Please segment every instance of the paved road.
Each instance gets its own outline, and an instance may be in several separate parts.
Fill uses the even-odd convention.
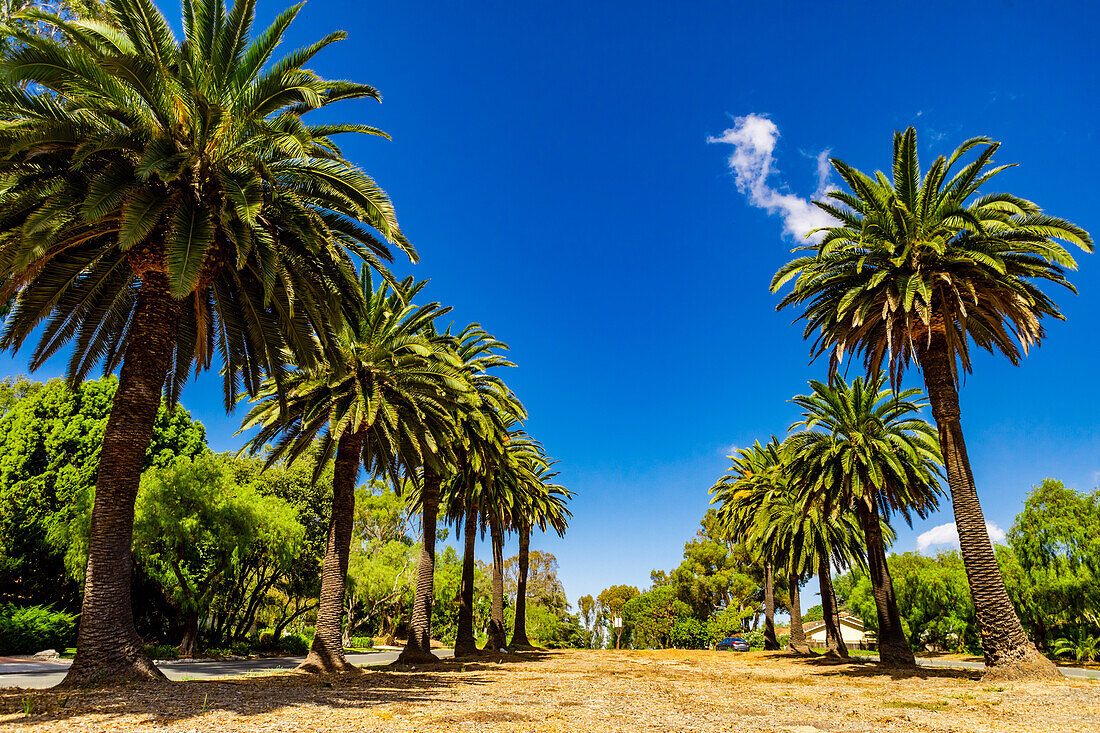
[[[926,659],[917,659],[918,665],[926,667],[951,668],[959,669],[984,670],[984,664],[977,662],[971,662],[952,660]],[[1069,667],[1058,667],[1059,671],[1068,678],[1081,679],[1100,679],[1100,670]]]
[[[168,678],[174,680],[201,679],[258,672],[291,669],[303,661],[305,657],[268,658],[213,661],[183,661],[167,663],[158,665]],[[68,660],[57,662],[39,662],[30,660],[10,663],[0,663],[0,687],[44,688],[51,687],[61,682],[68,668]],[[348,660],[357,665],[376,665],[389,664],[397,659],[400,651],[378,651],[369,653],[347,655]],[[437,650],[433,651],[439,657],[449,657],[453,654],[452,650]]]

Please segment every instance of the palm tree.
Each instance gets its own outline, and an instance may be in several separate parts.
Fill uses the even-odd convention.
[[[570,491],[552,482],[559,474],[550,470],[554,462],[549,460],[539,451],[529,452],[525,460],[531,464],[529,473],[530,481],[520,498],[515,518],[519,536],[518,565],[515,617],[512,639],[509,648],[516,649],[528,649],[532,647],[526,633],[526,593],[529,564],[530,531],[535,527],[545,532],[548,527],[557,533],[560,538],[564,535],[571,513],[565,505],[571,497]]]
[[[810,492],[804,496],[800,495],[795,498],[797,513],[792,519],[797,525],[791,550],[792,564],[806,572],[816,572],[819,581],[826,635],[826,648],[828,652],[846,658],[850,655],[844,642],[839,619],[839,611],[831,574],[832,565],[841,568],[866,566],[862,529],[851,509],[836,504],[827,508],[821,496]],[[893,530],[887,523],[881,522],[884,539],[888,543],[894,540]],[[795,474],[791,481],[797,486],[802,482]]]
[[[771,493],[767,502],[762,506],[749,540],[754,545],[759,547],[763,555],[771,560],[788,580],[790,603],[789,609],[791,619],[789,649],[799,653],[809,653],[810,649],[804,635],[800,602],[800,588],[806,569],[803,555],[798,552],[801,540],[802,508],[790,479],[790,473],[783,467],[788,479],[780,489]],[[779,446],[779,458],[786,465],[787,459],[785,446]]]
[[[916,417],[924,403],[917,401],[919,390],[912,389],[897,393],[884,387],[886,378],[882,373],[866,381],[858,376],[850,385],[837,376],[832,387],[818,381],[811,381],[812,394],[796,396],[792,401],[803,409],[803,419],[790,427],[803,429],[787,438],[792,451],[791,472],[802,479],[801,490],[823,503],[826,514],[836,507],[853,510],[863,531],[879,624],[878,636],[881,661],[892,664],[915,665],[915,658],[905,637],[886,560],[886,543],[881,523],[897,512],[910,524],[912,513],[924,517],[938,505],[940,454],[937,438],[931,426]]]
[[[262,426],[246,447],[255,452],[278,438],[268,457],[268,466],[284,457],[289,464],[311,449],[316,440],[321,444],[315,470],[319,475],[335,452],[333,497],[315,634],[309,654],[299,669],[314,672],[359,671],[344,657],[341,625],[354,512],[354,494],[360,463],[373,478],[389,474],[395,487],[401,487],[400,472],[412,477],[421,468],[440,464],[451,436],[453,412],[470,389],[457,368],[448,337],[426,337],[431,321],[450,310],[433,303],[415,307],[411,301],[426,284],[407,281],[394,291],[385,282],[373,291],[365,268],[361,284],[366,302],[366,312],[339,333],[340,357],[317,369],[296,371],[283,379],[284,396],[271,380],[246,418],[241,430]]]
[[[226,407],[231,409],[241,385],[254,395],[267,373],[282,381],[287,353],[304,369],[316,365],[320,351],[335,349],[334,328],[362,307],[352,255],[378,268],[391,254],[382,237],[412,255],[386,195],[366,174],[345,160],[330,136],[344,132],[383,134],[362,124],[307,124],[303,115],[339,100],[380,96],[370,85],[323,79],[302,66],[344,33],[336,33],[274,62],[272,55],[301,6],[280,13],[270,28],[250,42],[255,1],[239,0],[228,13],[221,0],[184,0],[184,42],[178,41],[152,0],[108,0],[105,22],[68,19],[30,10],[22,17],[57,29],[56,37],[9,27],[12,43],[0,56],[0,180],[0,309],[7,312],[0,348],[17,349],[33,332],[39,341],[30,359],[33,370],[65,345],[73,346],[67,376],[75,384],[97,366],[121,372],[98,468],[78,649],[66,683],[159,677],[134,628],[130,597],[131,543],[135,495],[161,394],[174,401],[192,369],[208,369],[217,351],[224,376]]]
[[[753,551],[761,558],[764,566],[765,649],[776,650],[780,648],[775,630],[774,617],[775,605],[774,576],[776,570],[773,557],[761,552],[758,544],[751,540],[766,522],[768,508],[775,498],[788,490],[788,478],[779,441],[773,435],[771,441],[764,447],[758,441],[750,448],[740,449],[731,458],[733,464],[728,471],[709,491],[713,495],[711,503],[719,503],[718,516],[729,536]]]
[[[1063,318],[1056,304],[1039,287],[1045,280],[1074,290],[1064,273],[1077,265],[1062,241],[1092,251],[1090,234],[1067,221],[1046,215],[1036,204],[1005,192],[980,195],[979,189],[1007,166],[993,166],[992,157],[1000,144],[979,136],[963,143],[948,158],[938,157],[922,178],[916,152],[916,130],[894,133],[892,181],[880,172],[871,177],[836,159],[831,162],[851,191],[830,193],[831,202],[814,202],[837,219],[810,254],[793,260],[778,271],[771,284],[774,292],[794,278],[793,289],[778,306],[805,305],[806,337],[817,332],[813,356],[829,353],[831,374],[849,351],[861,354],[869,374],[877,373],[886,361],[894,385],[914,360],[921,369],[946,460],[947,477],[966,570],[978,617],[986,664],[991,667],[1019,667],[1016,674],[1056,675],[1055,667],[1030,643],[1005,590],[980,506],[962,432],[958,392],[959,368],[971,372],[970,341],[991,353],[1000,353],[1014,364],[1044,337],[1043,317]],[[970,150],[978,150],[977,158],[955,171],[955,167]]]
[[[496,473],[505,456],[505,439],[509,420],[528,417],[524,407],[504,382],[491,372],[501,366],[514,366],[500,352],[508,349],[507,344],[494,338],[478,324],[469,324],[454,339],[454,352],[464,379],[473,389],[463,408],[452,415],[455,433],[451,448],[454,453],[449,488],[443,504],[452,518],[466,510],[463,520],[465,547],[462,570],[462,590],[459,608],[459,626],[455,644],[455,653],[476,648],[473,643],[473,595],[474,569],[473,546],[476,533],[478,507],[483,509],[493,499],[485,494],[492,492]],[[424,663],[436,659],[431,653],[431,605],[434,589],[434,528],[440,505],[439,483],[435,494],[421,501],[424,527],[430,523],[431,533],[425,528],[408,642],[398,661],[402,664]]]

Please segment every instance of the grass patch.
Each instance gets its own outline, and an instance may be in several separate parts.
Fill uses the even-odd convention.
[[[915,701],[895,700],[893,701],[884,701],[883,707],[891,708],[914,709],[919,709],[931,711],[944,711],[950,706],[946,700],[927,702]]]
[[[1004,692],[1006,688],[1003,686],[998,685],[989,686],[981,689],[985,692]]]

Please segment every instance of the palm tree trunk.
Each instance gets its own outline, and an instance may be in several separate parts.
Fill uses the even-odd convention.
[[[915,657],[906,640],[886,559],[885,545],[876,501],[872,493],[870,501],[857,501],[855,507],[858,519],[865,532],[869,571],[879,624],[878,639],[880,660],[887,664],[902,666],[916,666]]]
[[[338,440],[333,479],[333,498],[323,568],[315,633],[308,656],[299,667],[300,671],[316,673],[357,672],[361,670],[346,660],[343,649],[342,623],[346,582],[354,517],[355,489],[360,465],[363,436],[359,431],[345,431]]]
[[[962,555],[980,629],[981,641],[986,664],[994,676],[1019,677],[1060,677],[1055,665],[1038,651],[1033,643],[1029,640],[1007,593],[990,539],[978,497],[961,426],[961,414],[950,355],[943,335],[934,333],[931,344],[918,355],[933,414],[938,428]]]
[[[791,620],[790,628],[789,650],[807,655],[810,651],[804,634],[800,604],[800,577],[792,574],[789,579],[790,609]]]
[[[819,563],[818,574],[822,600],[823,616],[826,633],[826,646],[828,653],[837,655],[843,658],[849,658],[848,650],[843,638],[835,592],[832,581],[828,557],[823,548],[819,548]]]
[[[467,506],[464,519],[464,547],[457,629],[454,657],[475,655],[477,650],[473,627],[473,607],[475,568],[475,554],[478,509],[476,503],[470,502]]]
[[[422,496],[422,546],[418,570],[417,585],[407,643],[397,661],[398,665],[437,662],[438,658],[431,653],[431,617],[434,592],[435,548],[437,520],[439,505],[441,478],[435,471],[425,466]]]
[[[134,507],[147,448],[150,444],[177,333],[179,304],[170,294],[166,275],[152,271],[144,273],[112,408],[103,436],[90,529],[83,602],[77,642],[77,653],[62,684],[69,686],[163,679],[163,675],[152,663],[134,626],[131,598],[132,546]]]
[[[526,593],[529,564],[530,526],[524,524],[521,528],[519,534],[519,542],[517,588],[514,625],[511,648],[528,649],[533,648],[527,636],[525,623],[526,603]]]
[[[780,649],[775,630],[774,617],[775,605],[773,568],[771,562],[765,562],[764,592],[765,612],[765,635],[764,650],[776,650]]]
[[[493,559],[492,600],[491,615],[486,649],[494,652],[506,648],[507,640],[504,619],[503,578],[503,530],[499,521],[491,518],[490,525]]]

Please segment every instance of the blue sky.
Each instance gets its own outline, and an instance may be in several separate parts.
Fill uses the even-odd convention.
[[[1048,211],[1100,234],[1095,192],[1098,51],[1092,37],[1100,12],[1082,4],[964,3],[829,4],[741,3],[350,3],[310,0],[291,32],[288,48],[342,27],[351,37],[317,57],[314,68],[323,75],[369,82],[383,91],[384,103],[348,103],[325,114],[381,126],[394,140],[348,139],[345,150],[393,196],[402,226],[421,253],[422,264],[394,269],[432,280],[427,296],[453,306],[458,325],[477,320],[509,344],[518,367],[506,376],[530,410],[529,430],[560,460],[561,478],[576,494],[567,539],[535,537],[534,547],[555,553],[570,600],[619,582],[648,586],[650,569],[675,567],[708,502],[707,489],[726,468],[728,449],[784,432],[797,414],[787,400],[823,374],[824,364],[811,365],[793,313],[777,314],[767,283],[795,242],[786,229],[798,222],[760,207],[787,193],[805,200],[818,188],[818,158],[824,150],[862,169],[887,168],[893,130],[916,125],[924,162],[977,134],[1003,141],[997,160],[1020,165],[999,177],[998,187],[1036,201]],[[1074,280],[1081,294],[1056,293],[1068,321],[1048,324],[1049,339],[1018,368],[983,355],[962,389],[964,425],[986,518],[1007,530],[1030,487],[1050,475],[1086,490],[1100,482],[1100,399],[1095,383],[1100,327],[1100,260],[1084,253]],[[214,449],[236,448],[240,415],[223,415],[218,376],[207,374],[185,390],[183,404],[205,423]],[[747,117],[759,132],[773,122],[776,133],[749,166],[747,196],[727,162],[735,146],[707,141],[741,125]],[[915,549],[918,534],[951,521],[948,503],[938,515],[899,531],[898,551]],[[0,374],[24,373],[27,354],[0,357]],[[259,12],[266,20],[285,6],[282,0],[264,0]],[[39,372],[54,377],[64,363],[59,359]],[[758,176],[770,152],[771,175]],[[174,23],[179,8],[161,3]]]

